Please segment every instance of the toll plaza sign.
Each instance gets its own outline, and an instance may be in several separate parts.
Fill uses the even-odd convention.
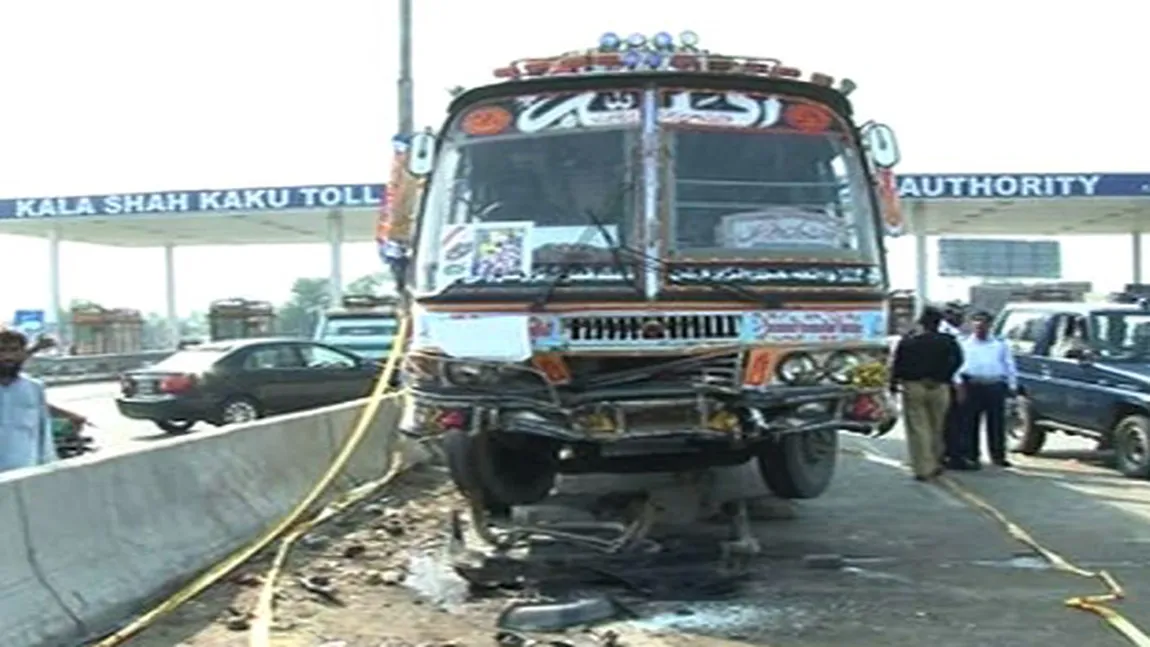
[[[1047,199],[1070,198],[1111,198],[1150,197],[1150,174],[1049,173],[1045,174],[952,174],[906,175],[899,176],[897,182],[900,197],[906,199],[938,200],[957,199]]]
[[[185,191],[168,191],[81,196],[0,199],[0,220],[204,213],[251,212],[268,212],[294,210],[379,207],[383,190],[383,184],[340,184]],[[901,175],[896,178],[900,198],[915,200],[992,199],[1126,198],[1141,197],[1150,198],[1150,174],[1055,173],[1051,174],[953,174]]]
[[[359,184],[355,185],[313,185],[309,186],[110,194],[106,195],[10,199],[0,201],[0,219],[29,219],[101,216],[183,214],[188,213],[280,211],[298,209],[329,209],[367,207],[379,207],[382,185]]]

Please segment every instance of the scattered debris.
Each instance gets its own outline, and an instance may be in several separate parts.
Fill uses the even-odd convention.
[[[551,632],[577,626],[589,626],[619,617],[625,613],[623,607],[608,596],[597,596],[589,598],[565,602],[549,603],[513,603],[500,614],[496,623],[499,628],[524,631]]]
[[[401,583],[424,599],[439,607],[451,609],[466,601],[469,593],[469,584],[449,565],[450,561],[445,554],[439,557],[426,553],[416,553],[411,557],[407,570],[407,575]]]
[[[826,570],[837,570],[843,568],[846,562],[843,556],[839,554],[810,554],[803,557],[803,562],[808,568]]]
[[[230,606],[226,611],[226,615],[223,621],[224,626],[231,631],[245,631],[249,629],[251,625],[251,619],[250,614],[240,611]]]
[[[299,578],[298,582],[302,588],[320,597],[324,600],[333,604],[343,606],[343,602],[338,598],[336,589],[332,582],[330,577],[326,575],[313,575]]]

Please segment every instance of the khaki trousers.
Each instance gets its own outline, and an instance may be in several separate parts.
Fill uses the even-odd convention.
[[[940,461],[944,451],[944,436],[948,409],[950,405],[950,385],[927,381],[904,382],[903,391],[903,404],[909,459],[913,473],[919,477],[931,477],[941,466]]]

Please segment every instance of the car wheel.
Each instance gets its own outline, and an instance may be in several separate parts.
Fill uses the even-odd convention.
[[[1020,401],[1016,405],[1015,414],[1008,431],[1012,440],[1013,450],[1019,453],[1030,456],[1038,454],[1044,446],[1048,432],[1044,429],[1035,425],[1033,418],[1033,408],[1028,402]]]
[[[242,424],[256,420],[261,417],[261,413],[258,403],[249,398],[240,396],[228,399],[221,407],[220,416],[221,425]]]
[[[450,474],[457,488],[469,498],[480,502],[490,511],[503,512],[514,505],[529,505],[545,499],[554,487],[557,475],[557,458],[553,444],[542,439],[527,438],[514,446],[490,433],[471,434],[461,430],[453,430],[446,433],[443,439],[443,447]]]
[[[768,488],[779,497],[791,499],[803,499],[816,498],[825,492],[833,478],[837,462],[839,439],[837,430],[787,434],[778,440],[763,445],[758,452],[758,464],[761,475]]]
[[[155,423],[160,429],[169,434],[180,435],[190,432],[196,421],[192,420],[171,419],[155,421]]]
[[[1112,433],[1115,455],[1115,463],[1117,468],[1123,475],[1133,478],[1145,478],[1150,476],[1150,418],[1140,415],[1132,415],[1124,418],[1118,422]]]

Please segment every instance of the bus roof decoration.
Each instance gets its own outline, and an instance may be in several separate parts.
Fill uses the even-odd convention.
[[[841,79],[836,87],[834,77],[817,71],[805,77],[801,69],[783,65],[781,61],[772,58],[719,55],[700,48],[697,34],[686,30],[677,40],[666,31],[649,38],[638,32],[624,39],[614,32],[608,32],[601,37],[597,48],[572,52],[550,57],[521,59],[493,72],[497,78],[515,80],[544,77],[651,71],[688,72],[714,72],[805,81],[817,85],[835,89],[845,96],[853,92],[858,86],[850,79]]]

